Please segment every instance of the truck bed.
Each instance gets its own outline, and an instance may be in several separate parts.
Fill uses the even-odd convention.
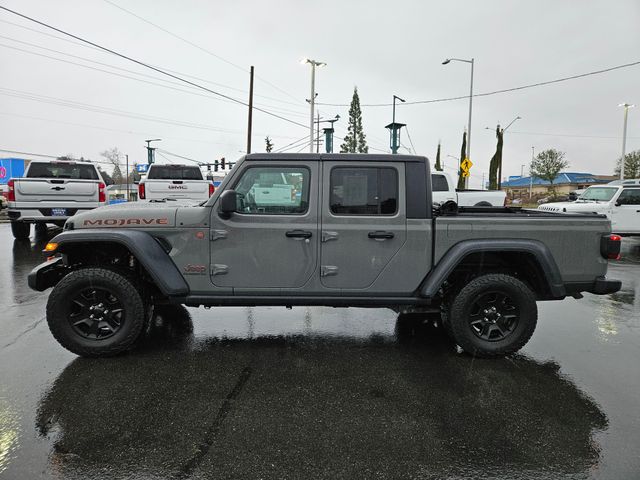
[[[560,214],[510,207],[459,207],[457,213],[437,216],[435,220],[434,251],[434,264],[438,262],[452,245],[465,240],[492,239],[504,238],[534,240],[545,244],[552,254],[565,282],[577,281],[587,275],[599,276],[606,274],[607,262],[600,254],[600,244],[602,236],[611,232],[609,222],[605,215],[585,214]],[[562,225],[563,235],[558,235],[558,225]],[[567,242],[566,238],[571,238],[571,242]]]

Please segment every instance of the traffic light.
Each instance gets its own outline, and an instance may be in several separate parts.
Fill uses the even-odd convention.
[[[218,160],[215,160],[214,163],[214,171],[217,172],[218,172],[219,167],[219,163]]]
[[[221,160],[221,167],[223,171],[225,168],[225,161],[226,163],[225,157],[222,157]]]

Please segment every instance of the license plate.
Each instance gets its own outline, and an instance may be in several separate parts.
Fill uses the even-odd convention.
[[[65,208],[52,208],[51,211],[51,215],[54,216],[67,216],[67,209]]]

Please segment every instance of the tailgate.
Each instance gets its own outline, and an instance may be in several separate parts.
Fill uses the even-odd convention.
[[[207,181],[195,180],[145,180],[145,188],[147,199],[176,198],[199,199],[206,200],[209,195],[209,184]]]
[[[98,202],[99,196],[98,181],[92,180],[64,179],[35,179],[22,178],[15,181],[16,202],[39,202],[48,203],[60,201],[61,202]]]

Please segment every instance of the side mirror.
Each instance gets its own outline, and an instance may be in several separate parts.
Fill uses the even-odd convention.
[[[231,214],[235,212],[237,207],[237,194],[235,190],[226,190],[220,195],[219,202],[219,213],[222,218],[230,218]]]

